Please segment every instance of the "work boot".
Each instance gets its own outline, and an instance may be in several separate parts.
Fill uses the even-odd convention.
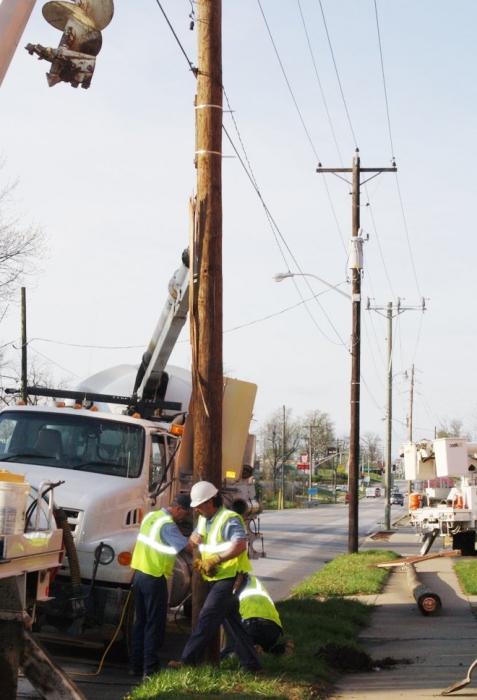
[[[184,667],[185,665],[183,661],[172,660],[168,662],[167,667],[169,669],[179,669]]]

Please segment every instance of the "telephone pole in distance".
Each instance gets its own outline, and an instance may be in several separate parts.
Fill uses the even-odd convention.
[[[393,384],[392,363],[393,337],[392,339],[392,324],[393,318],[398,316],[405,311],[412,310],[419,310],[423,312],[426,310],[426,301],[423,297],[421,304],[416,306],[403,306],[399,297],[397,303],[390,302],[385,306],[371,305],[369,298],[367,302],[367,310],[373,310],[387,318],[387,324],[388,328],[387,337],[387,391],[386,414],[385,466],[385,529],[390,531],[391,527],[390,516],[391,506],[390,501],[391,479],[392,451],[392,388]],[[413,367],[413,379],[414,377],[414,365]]]

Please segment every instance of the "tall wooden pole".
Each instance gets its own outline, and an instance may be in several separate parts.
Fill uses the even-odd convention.
[[[208,480],[220,488],[222,480],[222,405],[223,383],[222,348],[222,154],[222,80],[221,57],[221,0],[200,0],[197,4],[198,52],[196,112],[196,156],[197,178],[196,220],[194,229],[191,272],[192,278],[190,301],[190,313],[192,357],[193,481]],[[196,574],[193,583],[193,622],[197,617],[204,599],[204,589],[199,578]],[[218,657],[218,638],[211,650],[213,660]]]
[[[21,287],[21,397],[22,401],[27,402],[27,339],[26,316],[26,291],[25,287]]]
[[[412,442],[413,438],[413,406],[414,384],[414,379],[415,369],[414,364],[412,365],[411,374],[410,395],[409,414],[408,437],[409,442]]]
[[[323,168],[320,162],[317,168],[318,173],[351,173],[352,201],[352,243],[354,243],[353,253],[355,258],[351,271],[352,275],[352,306],[351,357],[350,423],[349,475],[348,477],[349,489],[348,552],[353,553],[358,551],[359,474],[360,450],[360,373],[361,329],[361,286],[362,264],[360,252],[360,186],[365,183],[361,179],[362,173],[369,173],[378,174],[384,172],[396,172],[396,167],[394,163],[391,168],[362,168],[360,164],[359,148],[356,150],[351,169],[347,168]]]
[[[196,152],[197,184],[196,222],[192,272],[191,319],[193,359],[193,433],[194,447],[193,456],[195,480],[205,479],[221,487],[221,444],[223,379],[222,356],[222,194],[221,190],[222,112],[221,35],[221,0],[199,0],[198,5],[198,76],[196,110],[197,148]]]
[[[358,515],[360,443],[360,363],[361,341],[361,270],[358,266],[351,269],[352,279],[352,322],[351,345],[351,374],[350,397],[350,442],[349,465],[349,491],[348,532],[348,552],[353,553],[358,551]],[[358,237],[360,229],[360,161],[359,152],[357,149],[352,166],[352,238]]]
[[[388,325],[387,340],[387,385],[386,430],[385,476],[385,530],[391,530],[391,506],[390,501],[392,457],[392,392],[393,386],[392,363],[393,339],[392,333],[393,309],[393,305],[390,301],[387,306],[387,321]]]

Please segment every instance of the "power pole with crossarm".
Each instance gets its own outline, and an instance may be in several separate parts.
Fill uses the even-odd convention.
[[[360,355],[361,333],[361,287],[362,265],[362,239],[360,235],[360,192],[361,186],[371,179],[384,172],[396,172],[397,169],[394,160],[391,168],[362,168],[360,162],[359,149],[356,149],[355,154],[351,168],[323,168],[320,162],[317,168],[317,173],[332,173],[352,185],[352,232],[350,258],[350,267],[352,275],[352,327],[350,352],[351,356],[350,424],[349,486],[348,553],[358,552],[358,509],[360,429]],[[339,173],[351,173],[352,177],[351,183]],[[363,182],[361,178],[362,173],[374,173]]]

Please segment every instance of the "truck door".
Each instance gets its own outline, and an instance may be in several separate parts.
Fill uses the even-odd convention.
[[[163,433],[157,433],[151,435],[151,451],[149,487],[150,493],[158,495],[167,489],[168,484],[172,481],[174,474],[174,458],[178,443],[177,439]]]

